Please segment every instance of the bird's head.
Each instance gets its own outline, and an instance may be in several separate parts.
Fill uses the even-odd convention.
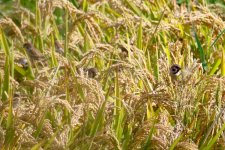
[[[181,67],[179,65],[175,64],[171,66],[170,69],[170,74],[173,75],[178,76],[179,75],[181,71]]]
[[[24,43],[23,48],[24,48],[28,51],[30,52],[31,51],[33,47],[31,43],[27,42],[28,43]]]
[[[19,64],[22,65],[23,68],[28,68],[29,64],[27,59],[25,58],[20,58],[18,61]]]
[[[87,68],[88,77],[93,78],[98,75],[98,71],[97,68],[89,68],[88,70]]]

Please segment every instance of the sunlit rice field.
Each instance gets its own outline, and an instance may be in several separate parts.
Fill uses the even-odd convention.
[[[0,149],[7,150],[40,150],[44,149],[63,150],[140,150],[225,150],[225,145],[225,40],[225,0],[202,0],[196,1],[184,0],[69,0],[0,0]]]

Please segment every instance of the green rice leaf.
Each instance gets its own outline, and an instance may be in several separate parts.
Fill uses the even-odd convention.
[[[87,12],[88,10],[88,1],[87,0],[83,0],[83,5],[82,6],[84,11]]]
[[[2,92],[2,101],[8,100],[6,99],[8,98],[7,95],[9,94],[10,82],[10,70],[11,72],[10,67],[10,52],[8,44],[4,34],[0,28],[1,40],[1,45],[3,48],[6,55],[4,70],[4,78]]]
[[[217,133],[209,142],[204,148],[200,149],[201,150],[211,150],[213,146],[217,141],[218,139],[221,135],[225,129],[225,122],[221,128]]]
[[[196,32],[194,30],[194,34],[197,45],[199,52],[200,58],[202,65],[202,66],[205,72],[207,69],[207,63],[205,59],[205,54],[199,39]]]
[[[221,59],[219,57],[213,65],[212,64],[212,69],[210,70],[209,75],[211,75],[216,74],[214,73],[218,70],[221,63]]]
[[[12,102],[12,96],[10,96],[9,101],[9,111],[7,119],[6,130],[6,134],[5,138],[6,137],[5,141],[5,145],[9,146],[10,148],[14,139],[15,130],[14,127],[14,119],[13,115]]]
[[[221,65],[221,76],[225,76],[225,54],[224,50],[222,50],[222,54]]]
[[[175,140],[170,147],[169,150],[174,150],[176,146],[183,137],[184,136],[182,132]]]
[[[124,0],[126,3],[133,11],[135,13],[139,16],[145,16],[141,13],[143,12],[137,7],[136,6],[133,2],[128,0]]]
[[[142,39],[143,35],[142,26],[142,20],[139,25],[138,32],[137,43],[137,47],[140,49],[142,49]]]
[[[225,30],[224,28],[217,36],[216,38],[211,45],[209,49],[211,49],[216,43],[223,34],[224,34]]]

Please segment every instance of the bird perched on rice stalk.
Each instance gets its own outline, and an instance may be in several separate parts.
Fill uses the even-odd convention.
[[[24,44],[23,47],[25,48],[28,55],[31,61],[32,60],[40,60],[44,58],[44,56],[30,43],[28,42]]]
[[[181,72],[181,67],[179,65],[175,64],[171,66],[170,69],[170,75],[173,76],[178,76]]]
[[[121,50],[120,57],[123,58],[123,59],[128,57],[129,55],[128,56],[128,51],[124,46],[120,45],[119,48]]]
[[[41,66],[46,65],[46,62],[44,62],[46,59],[43,54],[38,51],[31,43],[28,42],[24,44],[23,47],[24,48],[26,49],[26,52],[33,66],[35,63],[35,62],[39,62],[37,63],[39,64],[43,65]]]
[[[18,64],[22,66],[22,68],[27,69],[29,66],[28,60],[25,58],[21,58],[18,60]]]
[[[196,61],[190,66],[192,67],[186,68],[184,69],[179,66],[180,65],[174,64],[171,66],[169,71],[170,73],[171,78],[173,83],[180,83],[184,84],[189,82],[192,77],[194,77],[194,75],[196,72],[201,73],[197,71],[203,69],[201,68],[201,64],[196,62]]]
[[[95,78],[97,76],[98,72],[97,68],[93,68],[95,67],[91,68],[85,68],[84,70],[89,78]]]
[[[64,54],[64,50],[61,44],[60,44],[58,40],[56,40],[54,41],[55,47],[55,51],[60,54],[63,55]]]
[[[98,71],[97,68],[93,67],[91,68],[77,68],[77,70],[78,74],[82,76],[82,75],[87,77],[90,78],[94,78],[98,75]]]
[[[178,79],[178,78],[181,73],[181,67],[179,65],[175,64],[173,64],[170,68],[169,72],[171,77],[172,82],[175,83]]]

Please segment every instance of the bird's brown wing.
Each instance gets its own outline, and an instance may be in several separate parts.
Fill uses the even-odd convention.
[[[28,53],[31,59],[38,60],[42,59],[45,57],[36,49],[34,49]]]

